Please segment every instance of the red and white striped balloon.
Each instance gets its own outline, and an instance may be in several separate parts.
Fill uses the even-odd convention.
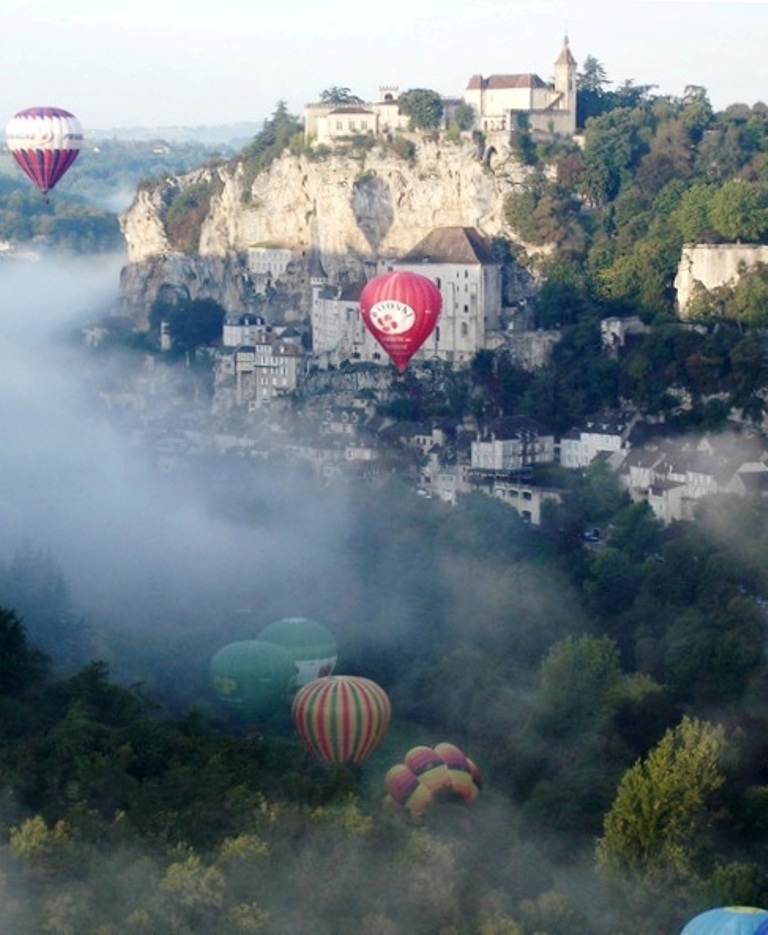
[[[54,187],[76,159],[83,143],[83,131],[77,118],[69,111],[56,107],[31,107],[16,113],[6,126],[6,144],[14,159],[24,172],[44,194]]]

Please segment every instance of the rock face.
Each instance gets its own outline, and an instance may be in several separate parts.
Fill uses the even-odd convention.
[[[207,168],[142,189],[120,219],[127,245],[129,262],[122,275],[123,311],[143,323],[149,306],[163,285],[186,290],[192,298],[216,298],[231,312],[253,308],[253,292],[248,273],[248,251],[260,247],[289,247],[305,260],[303,281],[295,300],[306,314],[311,296],[309,262],[318,260],[331,279],[344,274],[356,278],[379,259],[397,259],[433,229],[442,226],[471,226],[488,236],[511,235],[504,222],[504,196],[525,181],[528,171],[507,151],[495,148],[493,165],[480,158],[476,145],[469,142],[437,142],[413,136],[417,152],[411,161],[382,148],[354,154],[334,152],[324,158],[285,154],[249,182],[242,162]],[[191,203],[190,218],[197,211],[194,243],[190,244],[188,231],[182,250],[170,224],[171,207],[185,197]],[[206,188],[202,205],[192,195]]]
[[[726,244],[685,244],[683,249],[674,284],[677,294],[677,303],[680,317],[686,318],[689,303],[699,289],[703,288],[709,291],[720,286],[732,286],[736,284],[743,270],[753,267],[760,263],[768,263],[768,246],[758,245]]]

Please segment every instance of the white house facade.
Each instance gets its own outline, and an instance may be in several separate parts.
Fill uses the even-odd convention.
[[[580,469],[587,467],[600,455],[611,455],[626,449],[630,433],[639,420],[639,413],[631,410],[611,410],[588,417],[583,425],[568,432],[560,441],[560,462],[565,468]]]

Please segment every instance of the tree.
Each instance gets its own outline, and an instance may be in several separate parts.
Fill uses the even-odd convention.
[[[364,103],[362,99],[356,95],[352,94],[349,88],[333,86],[321,92],[320,97],[320,102],[324,104],[339,105],[358,105]]]
[[[475,112],[472,106],[462,101],[453,110],[451,114],[451,125],[456,127],[459,131],[466,132],[473,128],[475,120]]]
[[[606,88],[609,83],[604,66],[593,55],[588,55],[584,62],[582,71],[577,74],[577,126],[583,128],[589,118],[598,116],[610,107],[610,95],[606,92]]]
[[[725,301],[724,310],[726,317],[735,321],[744,323],[754,328],[765,328],[768,324],[768,267],[764,264],[758,264],[753,268],[746,271],[739,278],[732,292]],[[734,372],[739,375],[739,370]]]
[[[603,65],[597,58],[592,55],[588,55],[584,61],[582,71],[577,74],[577,88],[578,92],[602,93],[610,82],[609,82],[606,71]]]
[[[280,100],[272,116],[264,122],[263,129],[242,152],[246,177],[243,186],[246,191],[250,182],[260,171],[267,167],[287,149],[297,135],[303,134],[303,122],[296,116],[289,113],[285,101]]]
[[[443,103],[439,94],[433,90],[423,89],[410,89],[398,98],[398,108],[400,113],[409,117],[409,126],[410,130],[419,129],[437,129],[440,125],[443,115]]]
[[[583,156],[583,171],[579,182],[582,193],[592,205],[601,205],[614,199],[631,171],[637,167],[640,159],[648,149],[644,127],[645,115],[641,108],[621,107],[592,120],[587,128]]]
[[[723,785],[724,779],[720,769],[720,761],[725,748],[725,733],[723,727],[685,716],[677,726],[668,730],[646,758],[635,763],[621,778],[614,803],[604,819],[603,834],[597,845],[597,862],[601,872],[627,879],[636,875],[648,877],[670,873],[683,880],[694,872],[697,855],[697,835],[707,824],[710,818],[708,807],[712,794]]]
[[[712,227],[728,241],[736,241],[759,242],[768,229],[768,188],[737,180],[731,180],[723,184],[714,194],[711,199],[709,215]]]
[[[43,680],[47,671],[47,659],[28,643],[25,630],[20,619],[14,610],[0,607],[0,696],[18,696]]]
[[[617,692],[622,676],[619,664],[619,652],[614,642],[607,637],[595,637],[587,635],[578,638],[568,637],[554,644],[543,661],[540,670],[542,710],[547,728],[554,733],[583,731],[595,720],[600,720],[610,713],[618,698]]]
[[[682,195],[678,207],[674,210],[672,218],[679,230],[684,242],[692,243],[710,242],[713,238],[710,215],[710,205],[716,186],[710,184],[696,183]]]
[[[198,348],[216,343],[220,339],[222,326],[226,312],[222,306],[213,299],[198,298],[170,305],[168,317],[168,329],[174,351],[181,354],[191,352]]]

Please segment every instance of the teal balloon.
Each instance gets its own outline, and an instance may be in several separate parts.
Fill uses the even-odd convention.
[[[285,648],[267,641],[254,639],[234,642],[223,647],[212,658],[210,664],[210,675],[214,691],[218,699],[235,717],[244,722],[256,722],[275,712],[282,703],[289,703],[296,686],[297,668],[291,656]]]
[[[768,911],[764,909],[750,906],[728,906],[710,909],[695,916],[682,928],[681,935],[763,935],[757,931],[762,928],[763,933],[768,925]]]
[[[257,638],[283,647],[290,655],[297,667],[297,688],[317,678],[333,674],[337,660],[338,649],[335,637],[325,625],[311,619],[300,617],[287,617],[270,623],[259,632]]]

